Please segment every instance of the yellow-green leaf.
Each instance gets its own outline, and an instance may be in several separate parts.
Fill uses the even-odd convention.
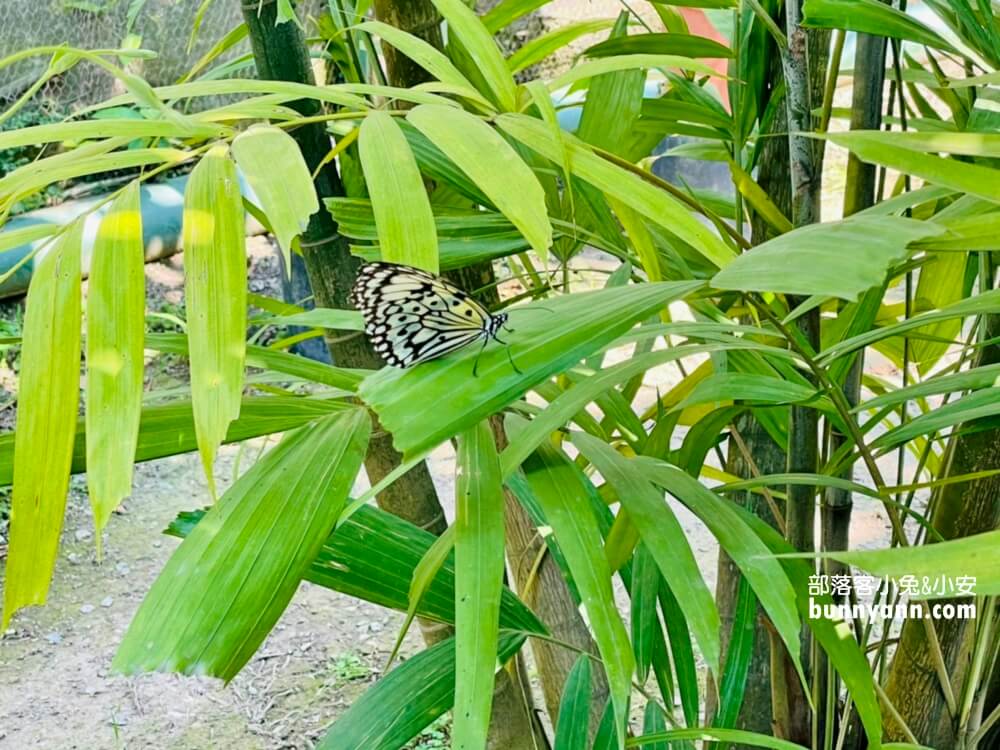
[[[209,152],[192,172],[185,193],[183,228],[183,244],[185,251],[185,290],[187,306],[192,398],[198,445],[211,493],[216,496],[212,469],[217,449],[226,435],[229,423],[239,415],[244,369],[246,323],[246,265],[244,243],[244,215],[235,165],[228,158],[224,147],[216,147]]]
[[[427,193],[414,156],[402,131],[391,115],[383,111],[373,111],[364,120],[360,128],[359,153],[371,200],[383,261],[407,264],[435,274],[439,273],[437,230]]]
[[[455,748],[474,750],[485,746],[490,720],[499,629],[499,618],[504,570],[504,498],[498,457],[493,435],[488,422],[484,420],[461,434],[458,443],[458,474],[456,480],[455,560],[456,672],[454,719],[452,737]]]
[[[8,558],[4,583],[3,630],[19,608],[45,601],[54,566],[63,520],[76,425],[79,394],[81,288],[80,284],[80,258],[83,223],[77,222],[44,251],[36,266],[26,303],[16,430]]]
[[[99,226],[93,250],[88,289],[87,320],[87,383],[86,412],[88,487],[96,530],[97,548],[101,550],[101,532],[114,508],[131,492],[133,460],[135,456],[142,400],[145,290],[144,255],[139,184],[133,181],[111,205]]]
[[[552,242],[552,230],[546,210],[544,191],[533,172],[510,145],[494,130],[482,120],[464,111],[438,106],[422,105],[410,112],[407,119],[453,161],[518,229],[544,261]]]
[[[559,164],[563,158],[563,148],[568,149],[573,174],[647,218],[675,234],[721,269],[736,257],[735,252],[724,244],[712,231],[701,223],[688,209],[666,192],[598,156],[586,145],[568,134],[564,134],[565,145],[555,140],[545,124],[533,118],[522,115],[504,114],[496,118],[499,127],[514,138],[551,161]]]
[[[448,23],[449,32],[459,39],[476,65],[490,89],[494,99],[501,109],[511,111],[515,109],[517,96],[516,85],[496,42],[477,15],[461,0],[432,0],[433,4]]]
[[[254,192],[285,256],[285,268],[291,269],[290,255],[293,239],[305,229],[312,214],[319,210],[319,203],[310,173],[298,146],[291,136],[281,129],[267,126],[252,128],[238,136],[232,143],[232,154]]]

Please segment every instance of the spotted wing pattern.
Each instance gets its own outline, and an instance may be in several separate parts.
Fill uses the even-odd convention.
[[[362,267],[351,293],[351,303],[364,315],[366,332],[376,351],[390,365],[404,368],[434,359],[461,348],[478,339],[489,338],[495,331],[494,316],[466,293],[442,279],[419,269],[399,264],[373,262]]]

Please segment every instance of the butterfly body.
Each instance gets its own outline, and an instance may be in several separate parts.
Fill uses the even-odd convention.
[[[476,341],[481,341],[484,349],[491,339],[503,344],[497,336],[509,317],[504,313],[493,314],[468,294],[443,279],[416,268],[400,264],[373,262],[362,267],[352,290],[350,302],[365,316],[365,331],[377,352],[389,365],[405,368],[435,359],[462,348]]]

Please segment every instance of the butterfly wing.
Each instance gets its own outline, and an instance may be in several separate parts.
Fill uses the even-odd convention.
[[[376,351],[388,364],[405,368],[443,356],[487,335],[492,317],[488,310],[464,292],[446,281],[416,268],[398,264],[375,262],[363,266],[352,290],[351,303],[364,314],[366,331]]]

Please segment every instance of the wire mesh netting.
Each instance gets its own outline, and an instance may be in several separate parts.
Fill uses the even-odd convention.
[[[129,62],[129,71],[140,74],[155,86],[174,83],[225,34],[241,22],[240,3],[236,0],[213,0],[205,8],[199,32],[189,50],[189,36],[203,0],[4,0],[5,22],[0,30],[0,58],[33,47],[49,45],[65,45],[86,49],[117,49],[130,32],[140,38],[140,47],[157,52],[156,58]],[[92,64],[82,63],[48,81],[34,97],[25,112],[46,112],[63,117],[83,107],[100,102],[121,91],[121,86],[111,74]],[[50,56],[35,56],[0,70],[0,104],[13,102],[33,85],[46,70]],[[226,53],[220,60],[229,60],[250,50],[245,42]],[[252,66],[238,71],[238,75],[253,75]]]

